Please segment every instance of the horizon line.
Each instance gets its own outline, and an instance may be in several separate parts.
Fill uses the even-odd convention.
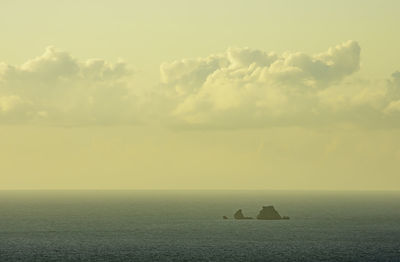
[[[53,188],[55,189],[47,188],[19,188],[1,189],[0,187],[0,192],[3,191],[297,191],[304,192],[302,191],[319,192],[323,191],[326,192],[400,192],[400,189],[267,189],[269,188],[261,189],[248,189],[244,188],[220,189],[210,189],[206,188],[192,189],[191,188],[185,189],[180,188],[174,189],[175,188],[170,189],[158,188],[146,188],[142,189],[134,188],[123,189],[113,188],[91,188],[93,189],[87,188],[88,189],[68,188],[63,189],[61,188]]]

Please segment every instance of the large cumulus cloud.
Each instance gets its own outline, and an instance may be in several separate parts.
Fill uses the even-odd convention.
[[[176,105],[171,111],[172,116],[180,123],[192,126],[238,127],[278,125],[298,125],[346,121],[367,123],[371,116],[376,120],[385,118],[384,114],[393,112],[400,108],[400,102],[395,101],[399,87],[398,79],[400,74],[394,74],[388,85],[359,80],[351,78],[360,68],[360,53],[361,49],[358,43],[354,41],[350,41],[333,47],[322,53],[310,55],[298,52],[288,52],[281,54],[269,53],[259,50],[254,50],[247,48],[230,48],[225,53],[211,55],[205,58],[185,59],[161,65],[161,72],[164,88],[172,90]]]
[[[14,66],[4,63],[0,64],[0,123],[9,123],[44,122],[50,124],[70,125],[93,124],[103,124],[119,122],[136,122],[135,97],[127,81],[131,73],[127,66],[124,62],[111,63],[100,59],[93,59],[85,61],[80,61],[72,57],[66,52],[58,50],[53,47],[48,47],[42,55],[30,60],[19,66]]]
[[[83,61],[76,59],[66,52],[50,47],[41,55],[18,66],[0,63],[0,124],[25,123],[43,123],[57,125],[128,124],[142,122],[199,128],[235,128],[264,127],[282,125],[298,125],[305,126],[348,122],[360,125],[397,125],[400,114],[400,72],[393,73],[390,78],[380,81],[358,77],[356,73],[360,68],[360,45],[354,41],[349,41],[317,54],[308,54],[297,52],[288,52],[280,54],[247,48],[230,48],[224,52],[201,58],[179,60],[161,64],[160,68],[161,78],[160,84],[155,87],[143,86],[139,88],[134,84],[128,65],[123,62],[113,63],[99,59],[94,59]]]

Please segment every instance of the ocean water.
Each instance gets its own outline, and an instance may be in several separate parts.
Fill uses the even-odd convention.
[[[0,196],[0,261],[306,261],[400,261],[400,192],[304,192],[282,191],[1,191]],[[245,220],[239,221],[231,219],[233,214],[240,207],[246,216],[255,216],[263,205],[274,205],[280,214],[290,216],[291,220],[271,221]],[[229,216],[230,220],[222,220],[223,215]]]

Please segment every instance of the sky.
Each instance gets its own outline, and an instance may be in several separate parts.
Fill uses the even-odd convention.
[[[99,0],[95,1],[3,0],[0,5],[0,189],[261,189],[284,190],[400,190],[400,51],[400,37],[398,33],[400,1],[395,0],[329,0],[323,1],[311,0],[185,1],[181,0],[161,1]]]

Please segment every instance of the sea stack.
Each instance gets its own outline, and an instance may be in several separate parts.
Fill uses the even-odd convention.
[[[235,212],[234,217],[236,219],[240,219],[238,220],[243,219],[254,219],[251,217],[245,217],[243,214],[241,209],[239,209],[239,210]]]
[[[289,217],[285,216],[282,217],[275,209],[273,206],[263,206],[262,211],[261,209],[258,215],[257,214],[257,219],[262,220],[276,220],[285,219],[289,219]]]

